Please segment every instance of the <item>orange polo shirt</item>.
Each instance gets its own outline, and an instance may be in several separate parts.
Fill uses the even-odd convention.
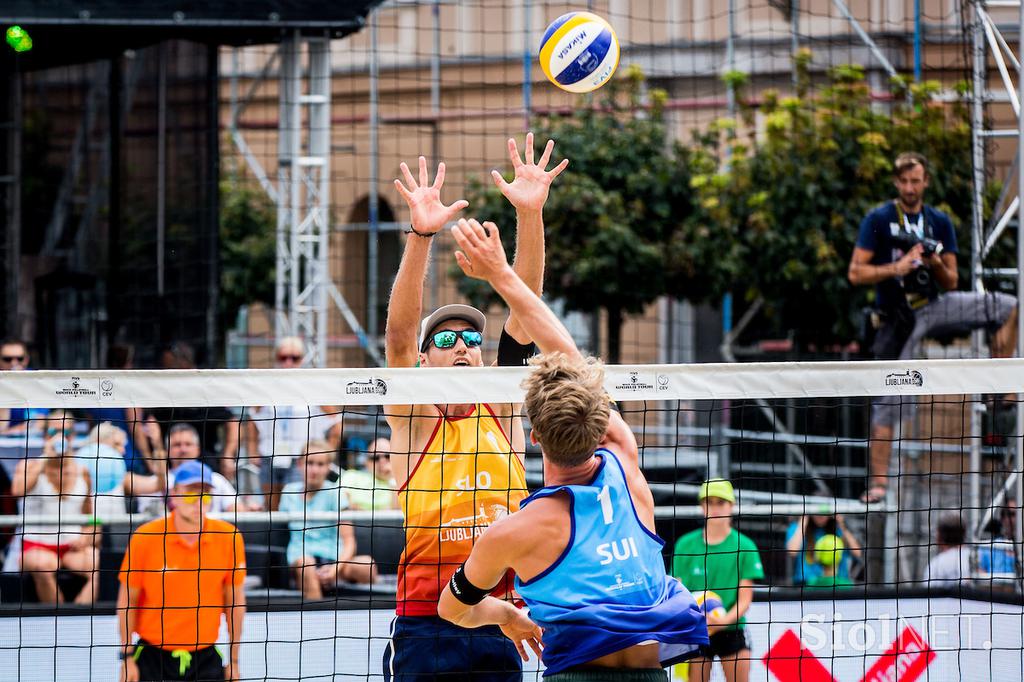
[[[136,631],[147,643],[169,650],[182,649],[193,651],[215,645],[218,638],[222,615],[231,604],[226,602],[224,590],[229,584],[242,585],[246,576],[243,536],[234,525],[221,520],[206,518],[198,541],[189,545],[170,523],[173,515],[141,525],[132,536],[120,570],[120,581],[131,589],[139,591]]]

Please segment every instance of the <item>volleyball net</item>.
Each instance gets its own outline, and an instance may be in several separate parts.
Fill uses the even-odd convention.
[[[553,162],[569,157],[572,169],[553,184],[547,215],[547,290],[565,305],[567,325],[581,345],[605,357],[621,342],[621,362],[699,362],[707,328],[690,304],[717,303],[730,292],[773,302],[772,318],[742,340],[753,360],[796,359],[799,343],[759,349],[762,339],[784,339],[789,328],[820,349],[844,345],[854,337],[866,289],[854,294],[819,284],[845,278],[845,259],[821,255],[851,253],[858,220],[891,193],[889,158],[911,145],[933,161],[930,201],[952,214],[965,254],[972,208],[969,120],[958,84],[970,80],[972,3],[921,2],[920,12],[850,2],[591,2],[581,6],[561,2],[476,0],[456,3],[404,1],[383,3],[369,14],[366,29],[331,44],[331,211],[329,271],[337,286],[326,309],[327,365],[357,366],[374,361],[365,341],[383,333],[388,286],[399,264],[407,209],[390,186],[401,162],[446,162],[445,201],[465,197],[472,213],[511,226],[515,212],[490,183],[490,169],[509,174],[506,140],[513,136],[522,150],[527,130],[536,132],[536,149],[555,139]],[[251,220],[237,238],[271,240],[274,207],[262,197],[279,165],[278,96],[296,77],[278,74],[280,46],[253,46],[224,51],[220,64],[232,142],[224,147],[225,201]],[[566,93],[546,81],[536,58],[543,29],[562,13],[585,8],[609,20],[623,48],[616,80],[587,98]],[[256,290],[265,306],[251,305],[228,337],[231,367],[260,366],[271,354],[271,287],[256,274],[240,297],[231,278],[222,295],[234,305],[251,303]],[[427,273],[425,304],[436,308],[459,294],[482,306],[481,288],[445,276],[454,242],[445,235],[435,240],[435,254],[445,266]],[[646,272],[644,287],[617,285],[618,267],[585,256],[590,245],[614,238],[593,227],[604,219],[630,235],[616,247]],[[592,215],[581,210],[575,198],[598,193],[607,201]],[[630,179],[653,167],[670,169],[640,187]],[[732,230],[750,219],[747,248],[737,246]],[[227,268],[244,274],[254,261],[244,251]],[[1012,22],[1012,10],[992,8],[995,22]],[[808,211],[806,186],[825,187]],[[1000,243],[988,265],[1008,266]],[[304,76],[297,86],[316,93],[317,79]],[[741,291],[736,291],[737,271],[746,273]],[[348,308],[363,326],[353,327]],[[616,214],[618,201],[631,210]]]
[[[1021,438],[1016,390],[1024,383],[1024,360],[875,363],[608,366],[605,386],[638,438],[641,466],[655,496],[657,533],[665,540],[665,566],[694,591],[710,589],[726,596],[735,585],[716,584],[716,575],[693,576],[706,558],[692,543],[706,522],[696,497],[706,478],[727,478],[736,490],[731,525],[757,547],[759,570],[738,551],[734,562],[750,569],[756,596],[745,617],[754,680],[1017,678],[1023,665],[1018,506]],[[114,606],[120,568],[134,528],[168,512],[166,489],[142,491],[154,470],[176,471],[189,458],[199,458],[225,477],[212,487],[214,515],[237,525],[245,541],[247,613],[241,645],[242,678],[264,680],[379,679],[398,590],[396,574],[404,545],[403,516],[385,461],[401,444],[381,441],[391,435],[383,416],[398,404],[512,404],[521,400],[525,368],[386,369],[26,372],[5,374],[0,383],[0,407],[11,410],[0,450],[4,481],[6,557],[0,583],[0,669],[10,679],[105,679],[117,673],[119,643]],[[326,532],[340,545],[355,542],[355,556],[334,567],[329,557],[316,556],[317,588],[303,582],[294,565]],[[891,452],[880,502],[863,503],[873,447]],[[343,491],[329,504],[318,501],[300,453],[321,456],[329,469],[319,488]],[[466,417],[481,436],[472,453],[506,453],[482,425],[482,409]],[[894,419],[891,437],[880,443],[871,405],[883,398]],[[524,458],[528,488],[542,486],[541,454],[530,448]],[[94,564],[76,563],[86,528],[95,536]],[[83,591],[94,589],[94,604],[73,607]],[[53,583],[64,605],[42,602]],[[278,482],[285,486],[278,501],[270,499]],[[82,469],[91,473],[87,485],[78,482]],[[474,515],[466,527],[486,525]],[[39,563],[48,550],[55,563]]]

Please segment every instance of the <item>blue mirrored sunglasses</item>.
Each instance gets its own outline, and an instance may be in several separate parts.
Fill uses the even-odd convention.
[[[424,350],[432,343],[439,349],[449,349],[455,346],[459,337],[461,337],[466,346],[470,348],[481,346],[483,340],[482,333],[476,330],[467,329],[465,330],[442,330],[434,333],[428,341]]]

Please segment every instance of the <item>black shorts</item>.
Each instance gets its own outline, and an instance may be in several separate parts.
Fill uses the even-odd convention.
[[[168,650],[140,641],[136,650],[136,660],[140,675],[140,682],[158,682],[168,680],[187,680],[191,682],[222,682],[225,678],[224,663],[216,647],[209,647],[176,655],[174,651]]]
[[[734,655],[741,651],[750,649],[745,628],[726,630],[718,632],[710,637],[710,658],[718,657],[722,658]]]

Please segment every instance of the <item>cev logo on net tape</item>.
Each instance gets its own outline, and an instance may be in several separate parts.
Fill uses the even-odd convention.
[[[646,376],[639,371],[631,370],[618,376],[613,376],[610,383],[615,391],[626,394],[639,394],[663,392],[670,389],[671,380],[669,375],[663,373],[655,375]]]

